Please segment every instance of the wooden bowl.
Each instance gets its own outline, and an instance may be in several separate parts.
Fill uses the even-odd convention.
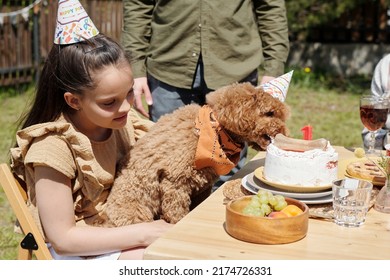
[[[302,209],[303,213],[299,215],[291,217],[275,218],[247,216],[241,212],[250,201],[252,196],[249,196],[245,196],[229,202],[226,207],[226,231],[233,237],[243,241],[262,244],[279,244],[290,243],[301,239],[306,236],[308,228],[308,223],[309,213],[307,205],[297,200],[289,198],[285,198],[287,203],[295,205]]]

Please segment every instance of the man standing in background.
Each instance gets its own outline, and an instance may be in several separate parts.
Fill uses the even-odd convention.
[[[285,2],[281,0],[237,0],[233,1],[215,0],[124,0],[124,24],[122,38],[122,45],[132,58],[132,68],[135,80],[134,87],[136,109],[143,115],[156,121],[163,115],[169,113],[182,106],[192,103],[205,104],[206,93],[235,82],[251,82],[255,87],[258,83],[258,72],[260,65],[263,70],[261,84],[283,74],[289,51],[288,29]],[[142,106],[141,97],[143,93],[149,106],[149,113]],[[246,148],[239,163],[238,168],[245,163]]]

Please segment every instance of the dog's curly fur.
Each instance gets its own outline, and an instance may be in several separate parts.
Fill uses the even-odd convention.
[[[162,117],[143,138],[137,142],[126,159],[120,164],[117,176],[107,201],[105,213],[107,217],[106,226],[119,226],[148,221],[161,218],[171,223],[176,223],[186,215],[191,210],[191,202],[202,200],[210,194],[213,185],[219,177],[213,169],[209,167],[198,170],[194,169],[194,161],[198,138],[195,132],[195,122],[200,106],[192,104],[178,109],[173,112]],[[289,110],[286,105],[268,94],[248,83],[238,83],[221,88],[207,95],[207,103],[212,109],[218,121],[233,139],[240,143],[246,142],[257,150],[264,150],[270,142],[270,138],[279,133],[287,134],[285,122],[289,115]]]

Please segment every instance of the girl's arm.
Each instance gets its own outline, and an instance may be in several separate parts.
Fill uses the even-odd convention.
[[[172,226],[162,221],[158,221],[149,223],[144,223],[115,228],[106,228],[87,226],[76,226],[71,186],[71,182],[69,178],[50,167],[39,166],[35,167],[36,187],[36,196],[41,222],[48,240],[52,245],[56,252],[61,255],[78,256],[84,256],[97,255],[115,251],[147,246]]]

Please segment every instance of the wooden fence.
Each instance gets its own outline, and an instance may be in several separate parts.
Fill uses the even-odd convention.
[[[0,86],[12,86],[18,84],[30,82],[38,76],[40,67],[47,55],[53,43],[57,12],[58,0],[28,1],[0,1],[0,3],[7,2],[7,5],[2,5],[0,9],[0,45]],[[118,41],[120,37],[122,25],[122,0],[82,0],[80,1],[101,33],[103,33]]]
[[[0,86],[11,86],[32,81],[38,77],[39,70],[53,43],[58,0],[0,0]],[[306,33],[306,42],[339,43],[364,43],[375,44],[390,43],[390,27],[387,0],[368,1],[355,10],[344,15],[339,19],[322,27],[302,31]],[[99,30],[109,36],[118,41],[120,40],[122,25],[122,0],[81,0],[80,1]],[[299,32],[290,34],[291,41],[295,42],[299,37]],[[30,6],[26,13],[22,11]]]

